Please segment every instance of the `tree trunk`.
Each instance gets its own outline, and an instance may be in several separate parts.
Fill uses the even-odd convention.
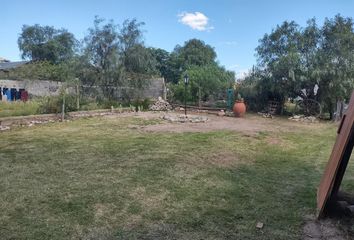
[[[64,92],[62,104],[62,108],[61,121],[63,122],[65,118],[65,94]]]
[[[334,120],[334,109],[333,104],[331,100],[328,100],[327,105],[328,105],[328,109],[330,117],[330,120]]]
[[[198,105],[200,109],[201,107],[201,88],[199,85],[198,92]]]
[[[166,81],[164,77],[163,80],[163,98],[166,102],[167,100],[167,90]]]
[[[79,85],[76,85],[76,90],[77,100],[76,98],[77,102],[76,100],[77,110],[81,109],[80,108],[80,96],[79,89]]]

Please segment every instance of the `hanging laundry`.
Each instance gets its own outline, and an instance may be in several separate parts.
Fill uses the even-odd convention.
[[[11,101],[16,101],[16,94],[17,90],[15,88],[11,88],[10,92],[11,90]]]
[[[21,91],[21,100],[25,102],[28,101],[28,92],[24,90],[25,91]]]
[[[6,91],[7,100],[10,101],[12,101],[12,96],[11,91],[12,90],[8,89]]]
[[[17,92],[16,90],[16,100],[21,100],[21,95],[20,88]]]
[[[2,99],[2,101],[5,102],[7,102],[7,95],[2,93],[1,91]]]

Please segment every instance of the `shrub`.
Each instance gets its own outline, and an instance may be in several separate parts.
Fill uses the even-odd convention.
[[[49,97],[44,97],[39,101],[41,102],[38,111],[39,114],[54,113],[59,113],[62,111],[62,107],[63,97],[61,96],[47,96]],[[66,95],[65,98],[65,112],[77,111],[76,97],[75,95]]]

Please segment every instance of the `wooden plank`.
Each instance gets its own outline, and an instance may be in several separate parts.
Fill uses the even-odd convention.
[[[319,218],[325,216],[328,207],[330,202],[334,200],[337,194],[346,169],[352,151],[354,140],[354,90],[350,100],[349,106],[347,111],[343,117],[337,132],[337,137],[329,160],[326,167],[320,183],[319,188],[317,192],[317,202],[318,216]]]
[[[218,108],[208,107],[200,106],[202,107],[197,106],[187,105],[187,109],[190,108],[190,109],[205,110],[218,111],[222,110],[226,110],[226,106],[225,108]],[[174,107],[179,107],[183,108],[186,106],[179,104],[170,104]]]

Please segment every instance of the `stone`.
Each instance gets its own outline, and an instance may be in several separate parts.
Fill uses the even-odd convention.
[[[218,113],[218,116],[225,116],[225,114],[224,110],[220,110]]]
[[[188,115],[187,116],[180,114],[182,115],[166,115],[162,116],[162,119],[166,120],[170,122],[187,123],[185,122],[198,123],[202,123],[208,121],[208,118],[204,116],[200,116]]]
[[[157,101],[149,107],[149,110],[154,111],[167,111],[172,110],[172,107],[167,101],[163,100],[160,96]]]
[[[257,222],[256,227],[256,228],[261,229],[265,226],[264,225],[262,222]]]
[[[1,126],[0,124],[0,131],[3,131],[10,130],[10,127],[6,126]]]
[[[306,223],[304,227],[304,232],[305,236],[313,238],[321,238],[321,236],[322,236],[320,227],[318,223],[314,221],[310,221]]]

